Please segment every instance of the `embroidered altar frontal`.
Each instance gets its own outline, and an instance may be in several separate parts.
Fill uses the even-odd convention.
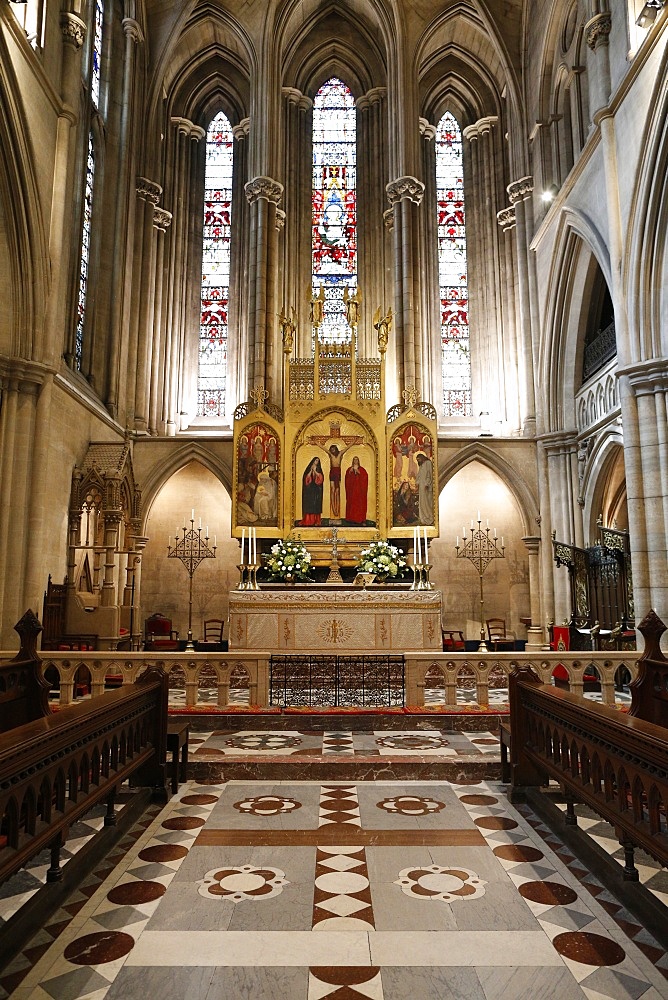
[[[230,621],[229,642],[230,650],[251,649],[273,651],[315,652],[319,651],[398,652],[441,649],[441,624],[442,596],[440,591],[338,590],[325,587],[273,591],[232,591],[230,595]]]

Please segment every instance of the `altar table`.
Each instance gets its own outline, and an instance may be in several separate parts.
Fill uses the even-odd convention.
[[[229,651],[260,649],[277,653],[356,652],[394,653],[442,649],[441,625],[442,595],[439,590],[419,591],[371,586],[366,589],[327,584],[230,592]]]

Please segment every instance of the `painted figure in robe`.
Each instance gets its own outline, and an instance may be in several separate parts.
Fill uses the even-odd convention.
[[[302,479],[302,519],[300,523],[303,526],[320,526],[322,518],[323,496],[324,475],[319,457],[316,456],[310,461],[305,470]]]
[[[364,524],[367,515],[368,481],[367,471],[361,466],[359,457],[354,456],[351,465],[346,472],[345,479],[345,494],[346,498],[345,521],[355,524]]]
[[[433,468],[431,460],[423,453],[419,452],[416,456],[418,467],[416,482],[418,490],[418,520],[420,524],[429,525],[434,523],[433,500]]]

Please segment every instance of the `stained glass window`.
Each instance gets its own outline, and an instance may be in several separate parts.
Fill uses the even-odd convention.
[[[88,284],[88,279],[93,191],[95,168],[94,144],[92,132],[89,133],[83,211],[83,218],[77,311],[77,322],[75,338],[75,360],[77,369],[80,370],[82,364],[84,325]]]
[[[224,113],[220,111],[212,121],[207,131],[200,322],[198,389],[198,416],[224,417],[226,384],[231,233],[233,153],[233,135],[230,123]]]
[[[312,255],[312,283],[315,294],[323,285],[325,297],[324,319],[320,332],[321,339],[332,342],[343,342],[350,339],[350,330],[345,319],[344,289],[357,287],[356,178],[356,114],[353,94],[342,81],[333,77],[320,88],[314,99],[313,116]]]
[[[438,126],[435,140],[438,218],[438,252],[441,328],[443,395],[445,416],[471,416],[471,375],[468,300],[462,145],[461,130],[455,118],[448,112],[442,118]]]
[[[100,80],[101,57],[102,49],[103,5],[103,0],[95,0],[95,11],[94,28],[92,52],[92,60],[90,86],[91,97],[94,107],[99,108]]]

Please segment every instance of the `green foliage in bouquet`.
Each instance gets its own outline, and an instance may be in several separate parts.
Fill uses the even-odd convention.
[[[375,541],[360,552],[360,559],[356,568],[358,572],[374,573],[377,580],[398,579],[404,575],[407,569],[407,564],[402,550],[386,541]]]
[[[280,540],[271,547],[270,553],[263,557],[271,581],[306,581],[310,580],[311,564],[311,556],[303,543],[298,541]]]

